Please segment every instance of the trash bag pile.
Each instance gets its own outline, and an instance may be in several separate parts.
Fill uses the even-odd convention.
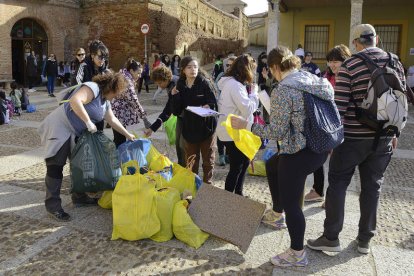
[[[70,165],[71,166],[72,192],[91,192],[104,191],[98,202],[100,207],[113,210],[113,225],[112,240],[121,239],[132,241],[149,238],[158,242],[165,242],[175,237],[192,247],[199,248],[207,239],[209,235],[200,230],[194,223],[188,213],[189,199],[195,197],[198,189],[202,183],[201,178],[190,170],[170,160],[156,149],[148,139],[138,139],[134,141],[127,141],[116,149],[114,143],[101,132],[93,133],[85,132],[79,139],[71,155]]]

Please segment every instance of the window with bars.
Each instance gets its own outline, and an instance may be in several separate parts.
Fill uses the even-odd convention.
[[[329,34],[330,25],[305,25],[305,33],[304,46],[305,51],[310,51],[313,55],[313,59],[325,59],[328,51],[329,45],[329,38],[330,32]]]
[[[374,25],[374,27],[379,38],[379,47],[386,51],[394,53],[399,56],[401,55],[401,45],[402,29],[402,25],[400,24],[396,24],[394,25]]]

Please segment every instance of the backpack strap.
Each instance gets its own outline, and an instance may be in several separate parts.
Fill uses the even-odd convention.
[[[377,69],[378,68],[379,68],[378,64],[375,63],[372,59],[368,57],[365,53],[360,52],[353,55],[353,56],[358,58],[364,61],[371,73]]]

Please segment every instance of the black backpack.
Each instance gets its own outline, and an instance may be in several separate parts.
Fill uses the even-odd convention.
[[[356,117],[359,122],[373,130],[376,131],[376,135],[374,145],[375,149],[379,139],[383,135],[390,137],[399,136],[407,121],[408,112],[407,93],[406,87],[399,77],[396,70],[398,63],[398,57],[388,52],[389,60],[383,67],[379,66],[363,53],[359,53],[354,55],[364,61],[371,73],[371,77],[368,86],[367,92],[360,107],[357,105],[354,99],[352,100],[355,106]]]

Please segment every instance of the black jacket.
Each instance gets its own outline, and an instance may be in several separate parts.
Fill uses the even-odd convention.
[[[54,60],[48,59],[46,62],[44,72],[43,70],[43,75],[49,76],[52,77],[57,77],[58,73],[58,64],[56,60]]]
[[[105,71],[107,70],[106,62],[101,68],[95,69],[94,63],[90,55],[88,55],[85,59],[80,65],[78,70],[76,74],[76,80],[77,84],[80,84],[85,82],[92,81],[92,78],[97,75],[101,74]]]
[[[183,127],[182,134],[186,141],[190,143],[199,143],[210,137],[215,131],[217,124],[217,117],[208,117],[204,118],[186,110],[186,106],[203,106],[207,104],[209,105],[211,109],[217,110],[217,104],[214,92],[214,86],[209,80],[199,74],[195,80],[193,85],[190,89],[186,85],[185,79],[180,78],[177,84],[178,94],[172,96],[172,110],[174,115],[178,116],[183,114]]]

